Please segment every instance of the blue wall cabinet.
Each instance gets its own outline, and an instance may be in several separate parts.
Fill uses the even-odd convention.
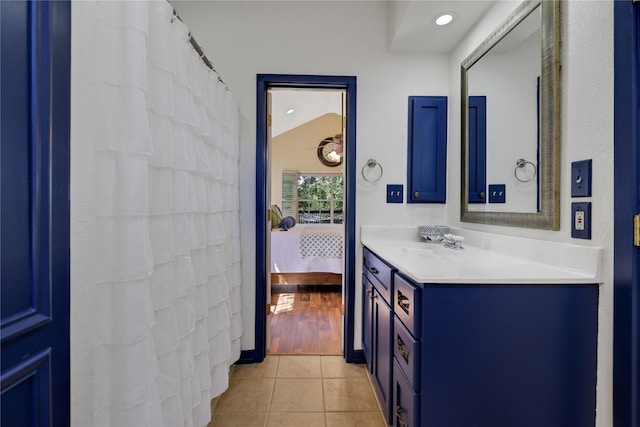
[[[0,1],[1,13],[1,185],[1,284],[0,291],[1,371],[1,426],[68,426],[70,422],[69,301],[69,134],[70,112],[69,96],[70,84],[70,2]]]
[[[468,148],[468,175],[469,203],[486,203],[487,198],[486,195],[486,96],[470,96],[468,118],[469,123]]]
[[[439,96],[410,96],[409,100],[408,129],[408,156],[407,203],[446,203],[446,163],[447,141],[447,97]]]

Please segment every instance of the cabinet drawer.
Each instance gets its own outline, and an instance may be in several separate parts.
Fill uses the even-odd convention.
[[[394,283],[395,290],[394,295],[394,312],[406,327],[411,334],[417,339],[421,338],[421,301],[420,297],[421,293],[419,288],[398,274],[395,274]]]
[[[420,420],[419,394],[415,392],[404,375],[398,363],[394,360],[394,369],[393,373],[394,377],[393,385],[393,420],[392,425],[395,427],[418,427]]]
[[[418,390],[420,386],[420,342],[414,339],[399,319],[394,316],[394,338],[393,342],[395,359],[414,389]]]
[[[392,277],[394,270],[372,252],[365,247],[363,250],[364,256],[363,272],[385,300],[390,306],[392,303]]]

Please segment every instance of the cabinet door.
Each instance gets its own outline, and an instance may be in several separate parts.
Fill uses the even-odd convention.
[[[435,96],[411,96],[409,100],[408,157],[408,188],[407,203],[446,203],[446,162],[447,140],[447,97]]]
[[[373,318],[372,320],[373,312],[372,308],[373,302],[373,287],[364,274],[363,276],[362,282],[363,286],[363,293],[362,297],[363,305],[363,329],[362,333],[363,337],[362,345],[364,357],[370,372],[373,373],[372,355],[373,341]]]
[[[469,203],[486,203],[486,96],[470,96],[469,99],[468,125],[469,129],[468,142],[468,175]]]
[[[392,326],[391,309],[374,288],[373,311],[374,326],[373,330],[374,338],[373,375],[385,417],[389,423],[391,415],[391,398],[390,394],[391,380],[391,363],[393,352],[393,347],[391,346],[392,334]]]

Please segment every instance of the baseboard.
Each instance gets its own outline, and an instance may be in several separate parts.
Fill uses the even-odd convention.
[[[240,356],[239,360],[234,363],[238,364],[246,364],[259,363],[264,360],[264,355],[257,351],[258,350],[252,349],[254,350],[242,350]]]
[[[242,350],[240,356],[239,360],[234,363],[236,364],[246,364],[259,363],[264,360],[264,356],[254,349],[255,350]],[[347,363],[351,363],[360,364],[366,363],[364,356],[363,350],[352,350],[349,354],[345,355],[345,359]]]
[[[365,359],[363,350],[353,350],[347,354],[345,358],[347,363],[351,363],[360,364],[366,363],[366,359]]]

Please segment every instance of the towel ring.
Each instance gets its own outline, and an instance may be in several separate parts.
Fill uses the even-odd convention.
[[[362,168],[361,173],[362,176],[365,181],[373,183],[376,182],[382,177],[383,173],[383,169],[380,163],[379,163],[374,159],[369,159],[366,163]],[[368,179],[365,175],[365,167],[373,168],[377,167],[375,166],[378,166],[380,170],[380,174],[377,178],[372,180]]]
[[[537,172],[537,168],[535,164],[530,161],[521,158],[516,161],[516,166],[514,169],[514,176],[519,182],[523,182],[524,183],[532,181],[535,177]],[[523,179],[518,176],[518,170],[521,169],[525,168],[527,165],[531,165],[532,169],[533,167],[533,172],[530,178],[526,179]]]

